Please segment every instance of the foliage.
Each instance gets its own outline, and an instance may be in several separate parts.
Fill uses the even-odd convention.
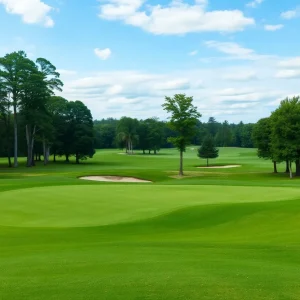
[[[197,122],[201,115],[197,110],[197,108],[192,104],[193,100],[193,97],[188,97],[184,94],[175,94],[173,98],[169,97],[165,97],[165,103],[162,105],[164,110],[171,114],[170,119],[168,126],[178,134],[178,136],[168,138],[172,143],[180,152],[180,160],[179,175],[182,176],[183,174],[183,153],[186,149],[186,146],[190,144],[191,140],[196,134],[196,128]]]
[[[215,143],[213,137],[209,135],[210,136],[205,137],[201,146],[198,150],[198,156],[199,158],[203,158],[207,160],[207,165],[208,167],[209,159],[213,159],[218,157],[219,155],[219,150],[215,147]]]

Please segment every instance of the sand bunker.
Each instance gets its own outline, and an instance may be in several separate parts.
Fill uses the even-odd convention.
[[[221,169],[232,168],[241,167],[241,165],[228,165],[224,166],[214,166],[202,167],[198,167],[196,168],[203,169]]]
[[[144,183],[151,183],[151,181],[144,180],[136,178],[130,177],[112,176],[87,176],[83,177],[80,177],[80,179],[87,180],[95,181],[108,182],[119,182]]]

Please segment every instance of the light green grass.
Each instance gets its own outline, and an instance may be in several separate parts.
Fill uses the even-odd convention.
[[[0,299],[11,300],[64,299],[68,300],[95,299],[166,300],[182,299],[266,300],[283,300],[300,299],[300,200],[299,179],[289,180],[287,174],[272,175],[272,163],[256,158],[254,149],[220,149],[221,157],[214,164],[241,164],[242,168],[230,169],[199,170],[194,167],[206,163],[196,158],[196,152],[188,149],[185,161],[186,174],[191,177],[180,179],[171,178],[178,166],[178,153],[174,150],[163,150],[160,156],[130,156],[118,155],[118,151],[98,151],[94,159],[79,166],[60,163],[28,169],[22,166],[17,169],[0,168]],[[85,175],[129,175],[152,180],[154,184],[122,184],[87,182],[76,178]],[[284,163],[278,168],[284,172]]]

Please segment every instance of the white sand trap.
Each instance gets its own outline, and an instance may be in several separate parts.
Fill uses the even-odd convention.
[[[241,165],[228,165],[224,166],[214,166],[202,167],[198,167],[196,168],[203,169],[221,169],[232,168],[241,167]]]
[[[87,180],[95,181],[108,182],[123,182],[140,183],[151,183],[151,181],[144,180],[136,178],[130,177],[112,176],[87,176],[83,177],[80,177],[80,179]]]

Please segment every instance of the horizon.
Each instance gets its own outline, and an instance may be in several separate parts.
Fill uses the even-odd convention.
[[[52,62],[57,68],[64,83],[64,91],[56,94],[72,101],[79,100],[86,104],[91,111],[94,119],[119,118],[124,115],[140,119],[145,119],[155,116],[163,120],[168,118],[161,106],[165,96],[172,96],[177,93],[183,93],[194,98],[194,102],[202,116],[200,120],[204,122],[213,116],[219,123],[226,120],[230,123],[254,123],[261,118],[269,116],[284,98],[299,95],[300,67],[299,42],[295,39],[300,23],[300,14],[299,3],[295,0],[291,0],[286,3],[275,3],[268,0],[235,0],[228,4],[216,0],[180,1],[145,1],[113,0],[103,1],[91,0],[84,3],[72,3],[65,0],[0,0],[0,24],[9,31],[1,30],[0,56],[18,50],[24,50],[30,58],[44,57]]]

